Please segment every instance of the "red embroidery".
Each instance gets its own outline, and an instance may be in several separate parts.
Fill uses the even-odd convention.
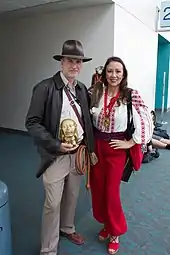
[[[103,107],[98,117],[98,121],[97,126],[99,129],[99,130],[103,131],[103,124],[104,114],[104,110]]]
[[[103,122],[105,116],[104,114],[104,110],[103,107],[98,117],[98,120],[97,125],[98,129],[102,131],[103,132],[115,132],[115,109],[116,111],[115,107],[113,108],[112,109],[110,113],[110,124],[108,128],[106,130],[106,127],[104,127]]]
[[[100,131],[105,132],[115,132],[115,109],[116,111],[115,107],[111,107],[113,108],[109,111],[109,117],[110,123],[108,127],[107,128],[103,125],[105,117],[105,111],[104,106],[101,110],[99,116],[98,114],[98,119],[97,126]],[[116,105],[114,106],[117,106],[117,102]]]
[[[138,113],[140,117],[141,127],[141,144],[145,144],[145,134],[146,136],[145,124],[140,111],[140,107],[145,107],[144,102],[141,98],[139,94],[138,95],[138,91],[134,90],[132,92],[132,103]]]
[[[111,126],[110,124],[111,133],[115,132],[115,112],[116,108],[114,107],[111,112],[110,116],[110,120]]]
[[[108,94],[108,93],[109,92],[105,91],[104,96],[104,111],[105,117],[108,117],[110,119],[111,112],[116,102],[119,97],[120,93],[119,90],[115,97],[112,97],[110,100],[109,104],[107,104]]]

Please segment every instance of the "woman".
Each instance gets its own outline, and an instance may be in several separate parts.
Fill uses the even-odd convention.
[[[151,116],[148,110],[138,92],[132,89],[132,101],[133,119],[135,130],[131,140],[127,141],[125,140],[127,124],[127,105],[129,93],[129,90],[127,86],[127,71],[125,65],[121,59],[116,57],[112,57],[107,60],[102,73],[102,82],[95,86],[91,96],[92,102],[91,110],[95,129],[96,151],[99,161],[93,168],[91,172],[91,187],[93,211],[94,218],[99,222],[103,224],[103,228],[99,233],[99,240],[109,239],[108,248],[108,254],[115,254],[119,248],[119,236],[123,235],[127,230],[127,226],[120,199],[120,187],[121,179],[125,164],[126,156],[126,150],[132,147],[135,143],[140,144],[146,144],[151,138],[153,130]]]

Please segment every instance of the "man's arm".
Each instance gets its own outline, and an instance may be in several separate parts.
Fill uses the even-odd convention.
[[[46,129],[44,125],[44,116],[46,104],[48,96],[48,88],[42,83],[38,83],[33,89],[33,91],[31,101],[28,112],[26,118],[25,125],[29,133],[34,139],[36,144],[41,146],[49,152],[57,152],[60,148],[61,142],[57,139],[54,138]]]

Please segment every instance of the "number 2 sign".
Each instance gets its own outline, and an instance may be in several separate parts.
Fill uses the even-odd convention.
[[[170,27],[170,1],[166,1],[161,3],[160,18],[160,27]]]

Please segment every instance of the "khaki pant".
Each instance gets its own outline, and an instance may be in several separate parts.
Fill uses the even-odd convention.
[[[76,173],[75,166],[75,153],[70,155],[65,155],[57,157],[56,161],[47,169],[43,175],[43,181],[45,192],[45,200],[43,213],[42,224],[41,250],[41,255],[56,255],[58,247],[59,235],[60,229],[64,232],[69,234],[75,232],[74,220],[75,212],[80,185],[81,180],[81,176]]]

